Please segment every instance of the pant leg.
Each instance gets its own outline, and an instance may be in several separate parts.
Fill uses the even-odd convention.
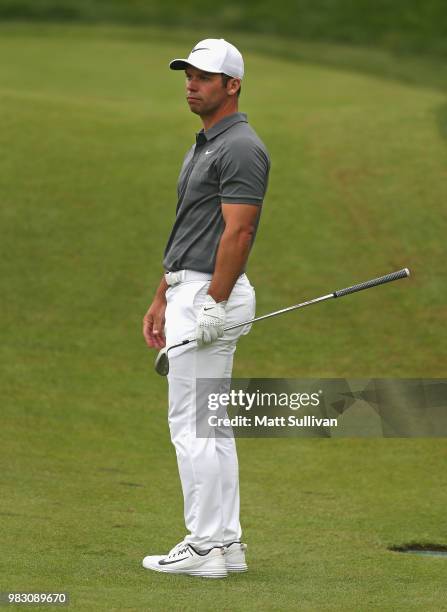
[[[241,334],[247,333],[248,328],[242,328],[228,333],[213,344],[198,348],[195,343],[170,352],[169,393],[169,423],[172,441],[175,446],[184,499],[185,524],[190,533],[186,539],[199,548],[208,548],[239,539],[241,535],[239,520],[239,497],[238,464],[234,438],[196,438],[196,404],[195,387],[197,378],[230,378],[236,343]],[[192,282],[178,285],[168,290],[168,306],[166,314],[167,345],[171,345],[185,338],[194,336],[197,314],[203,303],[210,283]],[[227,305],[227,325],[252,318],[254,311],[254,292],[245,277],[234,288]]]
[[[231,437],[216,437],[216,446],[221,468],[223,522],[224,528],[223,543],[226,544],[242,539],[242,529],[239,521],[240,509],[239,478],[239,470],[235,439]],[[254,290],[245,276],[236,284],[227,305],[227,326],[232,325],[244,320],[249,320],[255,317],[256,302]],[[228,359],[223,378],[231,379],[234,354],[236,347]],[[251,325],[239,329],[238,338],[249,333]]]
[[[223,544],[227,544],[241,539],[242,532],[239,520],[240,508],[239,481],[239,472],[238,459],[235,440],[231,428],[226,427],[216,432],[216,449],[220,467],[222,495]],[[218,390],[224,394],[230,391],[233,360],[234,351],[228,357],[223,378],[229,381],[224,387]]]

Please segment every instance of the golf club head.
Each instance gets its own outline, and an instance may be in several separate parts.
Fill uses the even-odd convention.
[[[162,376],[166,376],[169,372],[169,360],[167,352],[167,346],[159,351],[154,364],[155,371]]]

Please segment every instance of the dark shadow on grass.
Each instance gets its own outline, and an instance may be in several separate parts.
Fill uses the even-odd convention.
[[[117,483],[124,486],[135,487],[144,487],[144,485],[139,483],[128,482],[120,481],[122,482]]]
[[[422,552],[447,553],[447,546],[439,544],[427,543],[422,543],[415,542],[396,546],[392,546],[388,547],[389,551],[402,553],[415,552]]]

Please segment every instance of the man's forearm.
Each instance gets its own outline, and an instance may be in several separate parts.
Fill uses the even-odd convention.
[[[149,348],[155,348],[162,349],[165,345],[164,329],[165,323],[166,297],[166,291],[168,287],[164,275],[163,276],[154,297],[143,319],[143,335]]]
[[[242,271],[247,260],[252,242],[253,230],[232,228],[227,227],[223,233],[218,248],[214,273],[208,292],[213,297],[216,302],[227,300],[236,282]]]
[[[166,292],[168,288],[168,285],[165,278],[164,274],[157,289],[155,293],[155,298],[164,299],[165,299]]]

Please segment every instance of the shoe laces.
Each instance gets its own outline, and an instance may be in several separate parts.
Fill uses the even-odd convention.
[[[168,554],[168,558],[173,558],[182,554],[186,553],[188,550],[188,546],[185,542],[181,542],[175,546]]]

